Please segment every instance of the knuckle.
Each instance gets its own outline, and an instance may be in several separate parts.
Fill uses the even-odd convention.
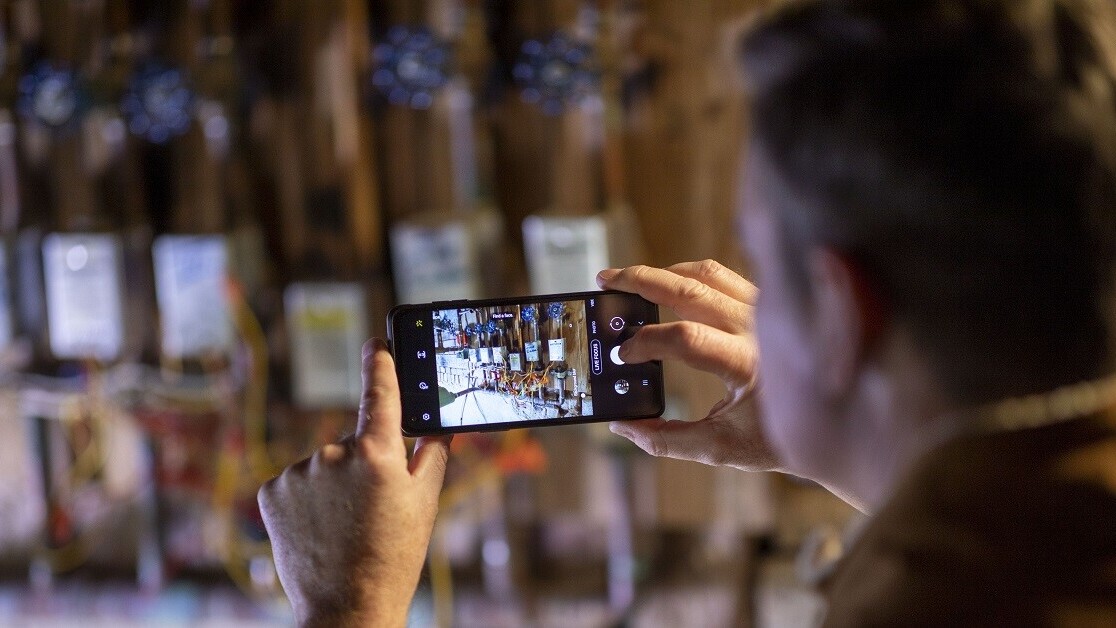
[[[710,463],[715,466],[724,466],[730,463],[728,454],[726,450],[725,444],[733,441],[736,435],[731,427],[724,422],[713,419],[709,419],[712,430],[713,437],[712,441],[714,445],[709,451]]]
[[[367,425],[373,420],[373,413],[372,402],[366,389],[362,394],[362,399],[359,406],[357,414],[357,430],[361,429],[361,426]]]
[[[275,480],[274,478],[263,483],[257,492],[257,502],[261,511],[268,511],[271,504]]]
[[[745,370],[751,374],[750,379],[754,380],[756,373],[756,368],[759,363],[760,357],[758,344],[753,340],[749,339],[750,341],[742,343],[742,348],[740,353],[743,364]]]
[[[628,279],[634,282],[639,283],[647,280],[652,267],[644,265],[635,265],[627,268],[622,271],[622,275],[626,274]]]
[[[679,282],[678,289],[678,293],[682,300],[689,301],[700,301],[705,299],[708,295],[710,290],[709,286],[697,280],[689,278],[684,278]]]
[[[311,465],[313,464],[313,458],[309,457],[303,459],[298,462],[291,465],[275,480],[277,484],[277,489],[287,490],[288,486],[294,482],[299,481],[310,472]]]
[[[711,258],[707,258],[696,263],[696,272],[699,276],[712,278],[720,274],[724,268],[722,264]]]
[[[284,472],[263,483],[257,492],[257,503],[260,509],[261,513],[269,514],[275,511],[277,505],[282,503],[284,494],[290,481],[290,477],[289,473],[286,469]]]
[[[706,340],[707,334],[704,326],[700,324],[690,321],[683,321],[678,324],[676,339],[683,348],[693,349],[701,347]]]
[[[670,450],[661,432],[656,431],[652,432],[648,440],[649,453],[653,456],[658,457],[669,457]]]
[[[392,392],[391,387],[381,381],[373,383],[366,388],[365,394],[367,399],[372,406],[390,398]],[[369,415],[373,410],[369,409]]]
[[[434,472],[440,475],[444,474],[447,470],[449,453],[448,448],[438,447],[436,453],[433,457],[431,464]]]
[[[318,454],[321,458],[323,462],[331,466],[335,465],[343,459],[347,451],[346,446],[341,443],[330,443],[325,445],[319,450]]]
[[[355,450],[358,455],[354,457],[359,462],[361,467],[374,472],[389,464],[392,460],[389,452],[385,446],[370,438],[359,438],[356,443]]]

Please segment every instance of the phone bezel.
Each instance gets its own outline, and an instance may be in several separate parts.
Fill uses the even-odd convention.
[[[393,307],[387,314],[387,328],[388,344],[393,356],[397,377],[400,369],[395,343],[395,322],[397,315],[409,311],[444,309],[463,306],[485,307],[518,304],[523,302],[585,300],[603,295],[615,295],[642,300],[651,305],[646,325],[660,323],[658,305],[636,294],[619,291],[586,291],[578,292],[485,299],[463,299],[442,301],[420,304],[401,304]],[[436,429],[417,430],[409,429],[405,416],[402,422],[403,435],[410,437],[434,436],[450,434],[507,431],[517,429],[598,423],[619,420],[635,420],[661,417],[665,411],[665,384],[661,361],[651,361],[656,367],[653,403],[657,409],[649,413],[622,417],[582,416],[558,419],[514,421],[490,424],[444,427],[439,423]]]

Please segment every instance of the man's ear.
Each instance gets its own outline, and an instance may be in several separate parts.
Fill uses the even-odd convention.
[[[818,349],[819,381],[829,393],[839,395],[849,390],[873,345],[883,333],[887,323],[886,309],[879,291],[857,262],[846,254],[829,248],[819,247],[809,253],[808,272],[812,297],[812,325]]]

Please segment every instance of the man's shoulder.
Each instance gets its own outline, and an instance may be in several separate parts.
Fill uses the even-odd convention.
[[[1116,432],[1103,423],[1084,423],[961,439],[937,449],[920,462],[874,519],[834,576],[830,586],[830,625],[940,624],[981,624],[1060,625],[1059,617],[1070,617],[1077,626],[1087,617],[1104,618],[1104,625],[1116,625],[1116,508]]]

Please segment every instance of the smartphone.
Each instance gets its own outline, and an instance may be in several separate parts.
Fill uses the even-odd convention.
[[[480,300],[465,300],[395,306],[388,314],[388,331],[402,393],[403,431],[409,436],[495,430],[661,416],[665,407],[662,363],[625,364],[618,355],[619,345],[642,326],[659,322],[658,306],[634,294],[608,291]]]

